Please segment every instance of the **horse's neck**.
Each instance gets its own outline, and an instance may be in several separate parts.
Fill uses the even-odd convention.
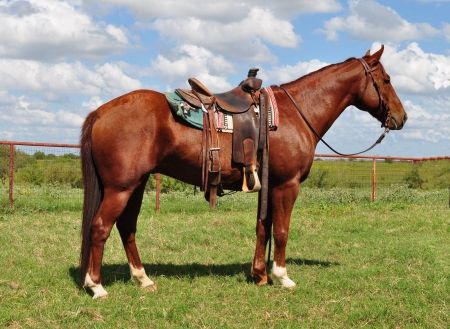
[[[288,84],[286,86],[294,98],[307,119],[316,132],[321,136],[325,134],[345,109],[349,106],[354,104],[355,96],[361,88],[361,70],[357,70],[357,63],[353,62],[344,62],[339,64],[331,65]]]

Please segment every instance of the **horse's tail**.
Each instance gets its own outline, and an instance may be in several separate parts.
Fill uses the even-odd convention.
[[[82,238],[80,263],[81,273],[81,285],[83,285],[88,270],[91,239],[91,224],[100,206],[103,196],[103,188],[94,163],[92,153],[92,129],[96,120],[97,112],[95,111],[89,114],[83,125],[81,135],[81,159],[84,193],[84,200],[81,232]]]

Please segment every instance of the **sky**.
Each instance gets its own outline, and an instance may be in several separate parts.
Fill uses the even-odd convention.
[[[381,60],[409,117],[407,124],[401,131],[391,131],[381,144],[366,155],[414,157],[429,157],[450,155],[450,15],[450,0],[279,0],[273,1],[201,0],[0,0],[0,140],[79,144],[80,128],[87,114],[112,99],[136,89],[150,89],[162,92],[188,87],[187,79],[194,76],[215,92],[223,92],[232,88],[245,78],[249,68],[259,67],[258,77],[263,79],[263,86],[277,85],[291,81],[327,65],[340,62],[350,57],[362,57],[367,50],[376,51],[384,44],[385,50]],[[349,106],[323,138],[341,153],[359,152],[374,143],[383,130],[373,116]],[[315,153],[333,153],[320,142]]]

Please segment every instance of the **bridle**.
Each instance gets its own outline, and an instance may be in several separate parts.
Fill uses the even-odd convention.
[[[365,69],[366,81],[365,87],[363,92],[362,95],[358,101],[358,103],[362,103],[362,101],[365,95],[367,89],[368,83],[367,78],[368,80],[369,74],[372,79],[373,84],[375,89],[377,92],[379,97],[379,101],[378,110],[382,110],[384,109],[386,119],[384,124],[382,124],[382,127],[385,126],[392,120],[389,107],[387,103],[385,102],[380,90],[378,83],[375,79],[372,73],[374,71],[378,69],[378,65],[376,65],[371,69],[367,63],[364,58],[358,58],[358,59],[361,63]],[[395,121],[394,119],[394,123],[396,124]]]
[[[379,103],[378,110],[384,109],[386,117],[385,122],[381,127],[385,126],[385,130],[373,145],[366,149],[360,152],[349,154],[344,154],[339,152],[335,150],[327,143],[323,139],[315,130],[307,119],[294,99],[288,91],[280,84],[280,88],[285,92],[292,102],[307,125],[317,138],[325,144],[330,150],[339,155],[344,156],[351,156],[356,155],[367,152],[376,146],[376,145],[381,143],[381,142],[389,131],[389,128],[387,128],[387,124],[391,121],[391,117],[388,105],[386,103],[380,92],[378,83],[376,81],[372,73],[374,71],[378,68],[378,64],[371,69],[367,63],[364,58],[358,58],[362,65],[365,71],[366,79],[366,84],[362,95],[358,101],[358,103],[361,103],[364,97],[367,90],[369,74],[372,79],[373,84],[378,94],[379,98]]]

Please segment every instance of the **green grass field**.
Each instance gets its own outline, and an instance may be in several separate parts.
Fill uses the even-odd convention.
[[[211,212],[200,194],[184,193],[162,194],[160,214],[154,213],[154,194],[146,195],[138,226],[137,242],[147,273],[158,283],[157,293],[144,292],[135,282],[131,282],[126,258],[115,228],[105,247],[103,270],[103,283],[110,295],[109,300],[94,300],[78,286],[79,272],[80,211],[31,209],[26,207],[1,208],[0,216],[0,327],[11,328],[448,328],[450,321],[450,269],[449,252],[450,215],[448,190],[424,191],[409,189],[403,186],[394,186],[378,193],[379,201],[371,204],[358,190],[337,188],[328,190],[304,189],[293,214],[287,251],[288,274],[298,284],[295,290],[285,290],[277,286],[256,287],[249,273],[255,245],[256,196],[240,193],[220,199],[216,211]]]
[[[79,159],[65,156],[55,157],[45,160],[37,160],[30,156],[21,154],[28,157],[29,163],[22,159],[22,167],[18,168],[14,175],[13,198],[14,207],[29,210],[46,210],[51,211],[68,210],[81,210],[82,202],[81,176]],[[388,161],[378,160],[376,164],[376,194],[382,196],[385,190],[397,185],[406,185],[411,188],[423,190],[440,190],[450,188],[450,160],[427,161],[416,163],[404,161]],[[365,193],[368,199],[371,199],[373,162],[354,159],[329,160],[315,159],[309,177],[301,186],[307,188],[318,188],[323,190],[338,189],[351,190],[355,193]],[[161,184],[161,192],[183,191],[192,192],[193,188],[189,185],[162,175]],[[9,171],[4,168],[0,172],[2,179],[0,186],[0,207],[6,208],[9,203],[8,178],[4,175]],[[153,174],[146,187],[148,191],[155,191],[155,178]],[[8,162],[6,157],[0,157],[0,165]]]
[[[406,184],[413,188],[430,189],[441,189],[450,187],[450,160],[427,161],[415,163],[406,161],[387,161],[379,160],[376,164],[376,182],[378,187],[385,187],[395,184]],[[324,188],[340,187],[349,188],[366,188],[370,189],[372,186],[372,161],[351,159],[343,160],[345,159],[331,161],[329,160],[325,161],[316,159],[313,164],[309,178],[305,181],[304,186]]]

